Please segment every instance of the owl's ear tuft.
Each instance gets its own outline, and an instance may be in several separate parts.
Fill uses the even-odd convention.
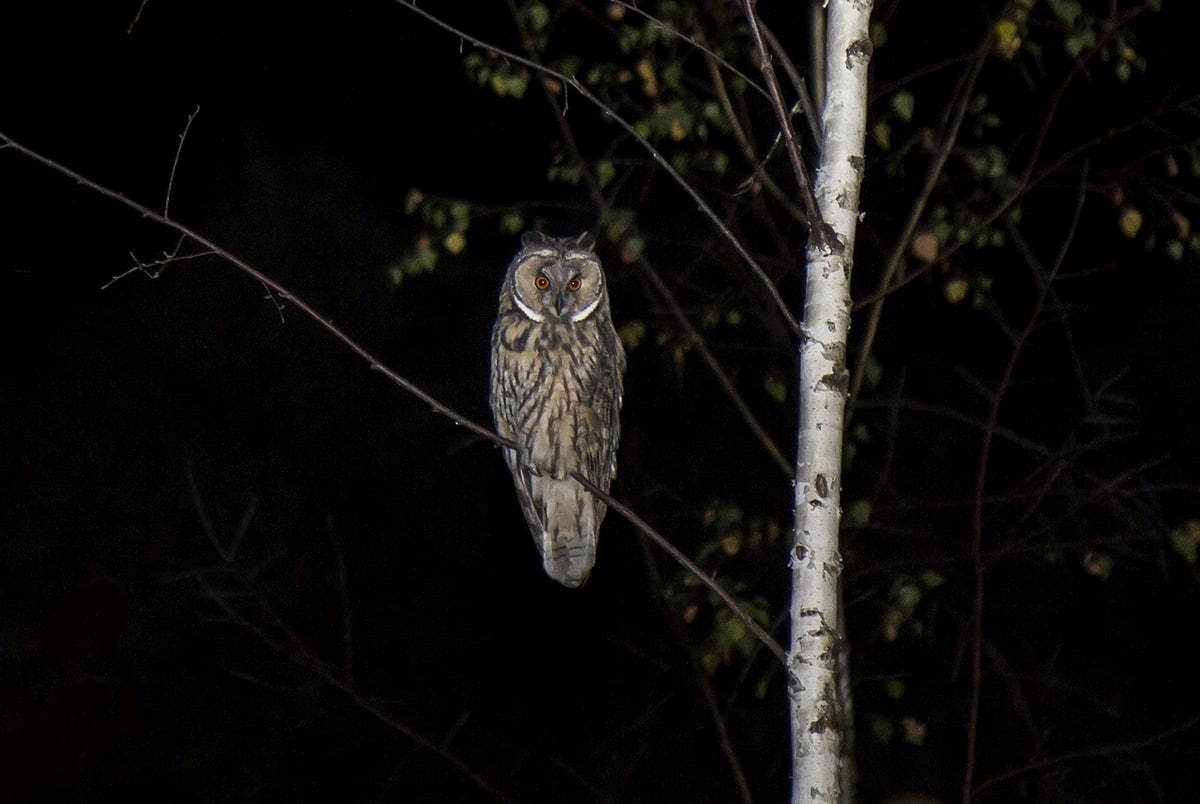
[[[584,231],[572,240],[569,244],[573,247],[588,250],[594,250],[596,243],[596,237],[590,232]]]
[[[533,230],[522,232],[521,239],[521,243],[523,247],[529,249],[546,245],[548,239],[546,235],[541,232]]]

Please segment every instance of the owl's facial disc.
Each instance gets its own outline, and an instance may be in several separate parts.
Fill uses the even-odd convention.
[[[601,297],[598,292],[594,299],[582,309],[571,315],[571,322],[579,322],[585,319],[593,313],[600,303]]]
[[[522,313],[535,322],[544,322],[545,316],[541,313],[537,312],[529,306],[523,301],[518,293],[514,293],[513,300]]]
[[[536,249],[523,253],[513,278],[512,300],[523,315],[535,322],[545,322],[548,318],[571,323],[578,323],[593,315],[603,299],[603,276],[592,253],[572,249],[562,250]]]

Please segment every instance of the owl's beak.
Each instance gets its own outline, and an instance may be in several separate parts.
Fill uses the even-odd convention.
[[[571,305],[571,300],[569,292],[559,290],[554,293],[551,308],[555,316],[560,319],[566,316]]]

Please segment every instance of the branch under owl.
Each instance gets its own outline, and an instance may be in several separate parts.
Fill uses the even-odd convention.
[[[379,372],[453,422],[500,446],[517,447],[515,443],[480,425],[446,405],[387,366],[302,299],[278,282],[191,228],[91,179],[0,133],[0,149],[11,149],[41,164],[83,186],[120,204],[198,244],[250,276],[313,320],[367,362],[370,368]],[[629,522],[721,598],[730,609],[765,646],[782,662],[785,654],[780,646],[737,602],[725,589],[630,509],[576,472],[574,478]]]

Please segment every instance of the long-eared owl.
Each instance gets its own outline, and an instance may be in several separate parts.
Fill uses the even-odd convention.
[[[590,234],[560,239],[528,231],[521,237],[522,247],[509,266],[499,297],[499,313],[492,335],[490,399],[498,433],[518,444],[517,449],[504,448],[504,455],[514,479],[517,495],[548,575],[565,586],[578,587],[586,581],[595,561],[598,532],[607,507],[570,475],[576,471],[607,492],[615,472],[625,355],[612,323],[606,281]]]

